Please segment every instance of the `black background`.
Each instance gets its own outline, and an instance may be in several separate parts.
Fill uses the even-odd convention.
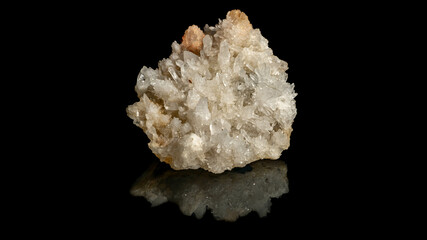
[[[208,234],[220,236],[231,231],[242,237],[256,233],[269,234],[297,234],[301,236],[320,234],[350,236],[373,227],[376,217],[365,213],[365,202],[371,196],[364,189],[366,175],[360,173],[357,163],[363,161],[364,154],[353,142],[365,136],[367,130],[358,126],[365,121],[359,114],[361,102],[356,106],[354,99],[363,91],[363,86],[355,84],[362,81],[360,69],[366,68],[358,60],[364,56],[367,38],[373,31],[361,19],[370,17],[370,11],[361,11],[355,6],[308,5],[246,3],[221,5],[213,3],[159,3],[148,5],[105,4],[97,6],[60,6],[39,24],[49,26],[45,44],[52,50],[49,54],[51,74],[60,74],[52,94],[61,101],[48,107],[55,110],[49,125],[57,129],[48,148],[62,157],[48,162],[56,169],[53,173],[60,181],[47,181],[53,195],[46,203],[52,211],[52,227],[71,234],[87,234],[113,236],[134,235],[143,238],[148,234],[192,236],[192,229]],[[290,148],[282,153],[281,159],[287,163],[290,192],[279,199],[274,199],[270,214],[265,218],[259,218],[254,212],[234,223],[216,222],[208,211],[202,220],[182,215],[176,204],[168,203],[154,208],[144,199],[131,196],[129,190],[133,183],[156,158],[147,147],[148,138],[126,115],[126,107],[138,100],[134,88],[139,70],[144,66],[156,68],[158,61],[169,56],[172,42],[179,41],[188,26],[195,24],[202,28],[206,24],[213,26],[231,9],[239,9],[247,14],[254,28],[259,28],[275,55],[289,64],[288,81],[295,84],[297,109],[298,113],[294,123]]]

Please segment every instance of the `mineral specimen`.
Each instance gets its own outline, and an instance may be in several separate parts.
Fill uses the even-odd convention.
[[[200,169],[196,170],[192,170],[174,171],[158,162],[153,164],[136,182],[131,190],[131,194],[135,196],[143,196],[151,203],[153,207],[169,201],[178,204],[182,213],[189,216],[194,214],[198,219],[202,218],[208,208],[210,209],[213,215],[217,220],[234,221],[240,217],[248,214],[253,211],[256,211],[260,217],[266,216],[270,209],[271,203],[271,198],[277,198],[289,191],[286,164],[282,161],[263,160],[250,164],[243,169],[228,171],[222,174],[214,174]]]
[[[214,27],[206,25],[203,31],[194,25],[189,27],[182,38],[182,43],[172,42],[172,53],[169,58],[160,61],[157,70],[143,66],[138,76],[135,89],[140,100],[127,108],[127,113],[136,125],[144,130],[150,140],[149,147],[160,160],[169,164],[176,170],[202,168],[214,173],[221,173],[236,167],[242,167],[249,163],[261,159],[278,159],[283,151],[289,147],[293,121],[296,115],[295,96],[294,85],[287,82],[287,63],[276,57],[268,46],[268,41],[261,34],[260,29],[254,29],[248,19],[247,15],[239,10],[233,10],[227,13],[226,19],[222,20]]]

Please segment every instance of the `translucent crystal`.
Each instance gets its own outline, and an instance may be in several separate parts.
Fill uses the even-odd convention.
[[[140,100],[127,108],[127,113],[137,126],[143,129],[151,141],[148,146],[160,160],[169,164],[176,170],[202,168],[214,173],[221,173],[236,167],[242,167],[249,163],[261,159],[278,159],[283,151],[289,147],[293,121],[296,115],[295,95],[294,85],[287,82],[287,63],[276,57],[268,46],[268,41],[261,34],[260,29],[254,29],[245,14],[238,10],[232,10],[214,27],[205,25],[204,31],[194,25],[189,27],[185,32],[181,44],[173,43],[171,56],[160,61],[157,69],[143,67],[138,77],[135,89]]]

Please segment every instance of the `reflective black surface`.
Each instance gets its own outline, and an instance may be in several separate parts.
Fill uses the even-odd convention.
[[[202,218],[208,208],[212,213],[216,220],[235,221],[241,216],[245,216],[253,211],[257,212],[260,217],[265,217],[270,210],[271,202],[270,198],[277,198],[289,191],[286,164],[282,161],[262,160],[250,164],[243,168],[238,168],[219,174],[213,174],[202,169],[194,170],[187,170],[175,171],[165,164],[157,161],[150,166],[135,183],[131,191],[132,195],[145,197],[154,207],[169,201],[178,205],[183,214],[188,215],[195,215],[198,219]]]

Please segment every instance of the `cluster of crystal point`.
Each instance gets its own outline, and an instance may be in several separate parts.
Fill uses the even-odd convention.
[[[204,31],[193,25],[186,30],[181,43],[173,42],[171,56],[160,61],[157,69],[142,67],[135,88],[140,100],[127,108],[127,113],[137,126],[143,129],[151,141],[148,146],[160,160],[169,164],[174,169],[194,169],[201,168],[217,174],[235,167],[242,167],[249,163],[261,159],[278,159],[283,151],[289,147],[292,124],[296,114],[294,85],[287,82],[287,63],[276,57],[268,46],[268,41],[261,34],[260,29],[254,29],[248,19],[247,15],[239,10],[233,10],[227,13],[226,19],[222,20],[214,27],[206,25]]]

